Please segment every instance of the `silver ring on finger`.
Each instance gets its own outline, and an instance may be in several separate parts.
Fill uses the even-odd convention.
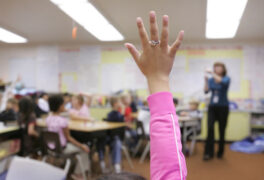
[[[156,45],[160,44],[160,41],[158,40],[152,40],[150,41],[149,42],[152,47],[158,46]]]

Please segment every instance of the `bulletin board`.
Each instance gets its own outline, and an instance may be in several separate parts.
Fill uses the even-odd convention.
[[[245,61],[244,52],[242,47],[234,48],[220,49],[213,49],[207,48],[199,49],[191,48],[179,50],[174,63],[170,77],[170,86],[174,95],[180,98],[185,97],[190,97],[199,98],[203,96],[204,74],[205,69],[213,66],[213,63],[217,61],[225,63],[231,80],[229,95],[230,98],[248,98],[251,96],[250,87],[250,80],[245,78]],[[111,76],[118,76],[119,86],[114,89],[134,89],[138,90],[139,94],[143,96],[148,96],[146,80],[127,51],[119,51],[107,50],[102,52],[102,61],[103,67],[106,63],[108,65],[123,67],[123,70],[119,70],[119,72],[113,71],[110,68],[107,76],[102,76],[103,82],[107,81],[107,78]],[[106,91],[113,91],[113,89],[109,89]],[[263,86],[262,90],[264,90]]]
[[[48,92],[85,92],[111,94],[120,90],[128,89],[137,90],[140,96],[148,96],[147,83],[145,78],[126,49],[106,49],[99,46],[75,46],[71,47],[45,46],[38,46],[32,56],[28,56],[23,58],[18,56],[10,58],[7,62],[8,66],[9,79],[15,80],[20,74],[27,87],[34,87],[39,90],[44,90]],[[264,80],[263,82],[264,73],[263,69],[264,65],[264,46],[259,46],[221,47],[214,47],[210,46],[198,47],[184,47],[178,51],[172,70],[170,77],[170,86],[174,96],[181,98],[186,97],[191,97],[198,98],[203,97],[204,71],[207,67],[212,67],[213,63],[217,61],[223,62],[227,65],[228,74],[231,78],[231,82],[229,94],[230,99],[263,98],[264,94]]]

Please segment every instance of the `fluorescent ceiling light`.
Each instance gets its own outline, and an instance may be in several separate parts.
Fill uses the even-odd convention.
[[[25,38],[11,32],[7,30],[0,27],[0,41],[2,41],[8,43],[25,43],[27,42],[27,38],[26,40]]]
[[[108,21],[93,5],[86,0],[49,0],[56,5],[65,13],[69,16],[75,21],[82,26],[89,32],[98,39],[102,41],[119,41],[124,40],[124,38],[120,32],[111,24]]]
[[[236,34],[239,24],[247,3],[247,0],[207,0],[207,11],[206,34],[206,38],[212,39],[229,38],[233,38]]]

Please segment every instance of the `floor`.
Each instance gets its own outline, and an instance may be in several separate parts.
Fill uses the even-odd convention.
[[[196,147],[196,152],[191,156],[186,158],[188,170],[187,180],[264,180],[264,154],[245,154],[231,151],[229,148],[229,145],[226,145],[226,151],[224,159],[220,160],[214,158],[212,161],[206,162],[202,161],[203,147],[203,143],[199,142]],[[138,159],[134,159],[133,161],[136,169],[131,170],[128,165],[126,161],[123,162],[124,170],[142,175],[148,179],[150,179],[149,168],[149,158],[142,164],[140,164]]]

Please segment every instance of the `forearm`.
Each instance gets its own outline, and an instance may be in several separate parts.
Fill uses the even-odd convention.
[[[206,94],[209,90],[208,80],[206,78],[204,87],[204,91]]]
[[[212,73],[212,75],[214,79],[217,83],[220,83],[222,81],[222,77],[214,73]]]
[[[69,142],[76,146],[80,148],[82,148],[82,144],[73,138],[73,137],[69,135],[67,138],[68,142]]]
[[[39,133],[35,130],[35,125],[31,124],[30,124],[28,128],[28,135],[36,137],[39,137]]]
[[[86,121],[91,121],[92,119],[88,117],[84,117],[72,114],[70,114],[70,118],[73,120]]]
[[[178,121],[173,103],[173,98],[171,93],[167,92],[159,92],[151,95],[148,99],[151,115],[150,129],[151,155],[151,177],[154,179],[162,179],[166,178],[181,179],[181,180],[185,179],[186,173],[186,167],[185,160],[184,156],[182,152],[181,138],[179,126]]]

